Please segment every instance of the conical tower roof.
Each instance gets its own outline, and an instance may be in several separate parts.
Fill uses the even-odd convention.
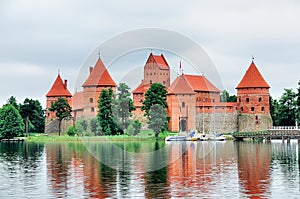
[[[59,73],[51,88],[47,94],[46,93],[46,97],[72,97],[72,95],[67,88],[67,86],[66,82],[64,83]]]
[[[244,76],[236,88],[236,89],[249,88],[270,88],[270,87],[261,74],[255,64],[253,60],[251,64],[249,67]]]
[[[110,75],[103,63],[101,59],[99,58],[91,72],[89,76],[82,86],[84,87],[91,86],[111,86],[115,87],[116,85],[116,84]]]

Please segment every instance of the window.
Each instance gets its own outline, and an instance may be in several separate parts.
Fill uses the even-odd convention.
[[[94,112],[94,107],[91,107],[91,112]]]
[[[243,107],[241,107],[241,111],[244,111]]]
[[[185,102],[182,102],[182,106],[184,109],[185,106]]]
[[[255,116],[255,119],[258,120],[258,116]]]
[[[260,97],[258,101],[261,102],[262,102],[262,98]]]
[[[266,109],[263,107],[261,107],[261,111],[264,111]]]
[[[252,113],[255,109],[254,107],[251,107],[251,108]]]
[[[239,102],[241,102],[241,98],[239,98]]]
[[[251,100],[248,98],[246,98],[246,102],[249,102]]]
[[[91,98],[89,100],[91,104],[93,102],[93,98]]]
[[[163,81],[163,85],[165,85],[165,81]]]
[[[154,74],[155,75],[156,75],[155,71]]]
[[[150,80],[150,84],[152,84],[152,80]]]

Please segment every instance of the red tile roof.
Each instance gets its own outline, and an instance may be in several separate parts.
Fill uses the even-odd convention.
[[[266,82],[261,74],[257,68],[253,61],[252,62],[245,74],[241,81],[236,88],[236,89],[245,88],[270,88],[270,87],[267,82]]]
[[[177,77],[172,84],[168,89],[168,94],[195,94],[194,90],[193,89],[190,84],[183,75],[178,77]]]
[[[99,58],[95,65],[86,81],[84,82],[83,87],[92,86],[116,86],[116,84],[110,75],[103,63],[101,59]]]
[[[72,97],[72,95],[67,88],[67,86],[63,81],[60,75],[58,74],[57,78],[56,79],[48,93],[47,92],[46,97]]]
[[[149,56],[146,64],[148,64],[149,60],[152,58],[159,67],[161,69],[169,69],[169,66],[164,56],[162,55],[164,54],[158,55],[153,55],[151,52]]]
[[[184,75],[186,74],[182,75],[189,83],[191,87],[194,91],[201,91],[216,92],[220,92],[220,90],[216,87],[204,76],[190,75]]]
[[[144,82],[141,82],[139,86],[134,90],[133,89],[132,93],[144,93],[150,88],[150,84],[144,84]]]

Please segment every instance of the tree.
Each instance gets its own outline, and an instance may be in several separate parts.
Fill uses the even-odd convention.
[[[278,101],[275,99],[273,99],[270,95],[270,114],[272,118],[273,122],[273,126],[279,126],[280,124],[280,120],[279,116],[280,118],[279,106],[280,106]]]
[[[59,97],[57,101],[53,102],[52,103],[50,109],[49,107],[49,111],[54,112],[55,112],[57,118],[59,122],[59,129],[58,127],[59,132],[59,136],[60,136],[61,128],[61,122],[63,119],[68,120],[69,120],[73,117],[72,116],[71,114],[72,110],[66,99],[64,98]]]
[[[143,101],[143,105],[141,108],[141,110],[145,111],[145,116],[149,117],[149,112],[152,106],[156,104],[158,104],[162,106],[164,108],[168,108],[166,100],[167,98],[167,91],[165,87],[160,83],[153,83],[147,91],[146,90],[145,96],[145,100]]]
[[[96,135],[97,131],[97,118],[92,118],[89,123],[90,129],[93,134]]]
[[[296,116],[298,124],[300,123],[300,79],[298,82],[298,85],[296,97],[296,111],[297,115]]]
[[[295,96],[296,96],[295,92],[291,89],[284,89],[284,92],[279,101],[279,117],[280,125],[283,126],[293,126],[295,125],[296,113],[296,103]]]
[[[230,95],[228,91],[225,90],[221,93],[220,97],[220,101],[223,102],[235,102],[237,101],[237,97],[234,95]]]
[[[4,105],[0,110],[0,137],[3,138],[7,138],[9,139],[14,137],[23,135],[24,129],[25,128],[24,125],[21,115],[20,115],[18,110],[11,104],[7,104],[9,105]]]
[[[19,106],[15,97],[13,96],[11,96],[7,101],[7,105],[13,105],[19,112]]]
[[[148,121],[149,128],[153,130],[155,134],[156,139],[157,138],[159,133],[165,130],[166,130],[168,122],[167,114],[165,109],[162,105],[158,104],[154,104],[149,111],[149,123]]]
[[[114,110],[113,103],[113,92],[111,88],[110,87],[107,91],[106,89],[101,91],[98,102],[98,108],[99,110],[97,116],[98,127],[98,131],[100,135],[113,135],[117,134],[118,130],[116,120],[113,113],[113,108]]]
[[[44,132],[45,120],[44,110],[43,110],[41,105],[39,101],[37,100],[30,99],[26,98],[23,103],[19,105],[20,109],[20,113],[24,121],[26,128],[26,133],[28,136],[28,131],[35,132]]]
[[[124,83],[120,83],[117,89],[118,89],[117,100],[116,105],[117,103],[117,114],[121,121],[121,126],[120,124],[121,129],[126,129],[128,126],[130,122],[129,123],[129,119],[132,115],[132,111],[136,110],[135,109],[135,107],[131,98],[130,97],[131,95],[129,91],[129,86]]]

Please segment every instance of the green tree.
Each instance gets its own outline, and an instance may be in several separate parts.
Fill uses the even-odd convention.
[[[224,90],[221,94],[220,97],[220,101],[223,102],[236,102],[237,100],[237,99],[236,95],[230,95],[228,91]]]
[[[132,115],[132,111],[133,111],[136,109],[130,96],[131,96],[131,93],[129,91],[129,86],[124,83],[120,83],[117,89],[118,91],[116,105],[117,103],[117,112],[119,119],[120,117],[121,126],[120,124],[121,129],[126,129],[128,126],[130,122],[129,119]]]
[[[50,109],[49,107],[49,111],[54,112],[55,112],[57,118],[59,122],[59,135],[60,137],[61,127],[61,122],[63,119],[68,120],[69,120],[73,117],[72,116],[71,114],[72,110],[66,99],[64,98],[59,97],[57,101],[53,102],[52,103]]]
[[[26,98],[23,103],[24,104],[20,104],[20,113],[24,121],[26,128],[26,133],[27,135],[28,131],[35,132],[44,132],[45,120],[44,110],[43,110],[41,105],[39,101],[37,100],[30,99]]]
[[[168,121],[166,110],[162,105],[158,104],[155,104],[150,108],[149,113],[149,123],[148,121],[149,128],[153,130],[155,134],[156,139],[157,138],[160,132],[165,131],[167,127]]]
[[[24,129],[25,128],[24,125],[21,115],[20,115],[18,110],[11,104],[7,104],[9,105],[4,105],[0,110],[0,137],[3,138],[7,138],[9,139],[14,137],[23,135]]]
[[[146,90],[145,96],[145,100],[143,101],[143,105],[141,108],[141,110],[145,111],[145,116],[149,117],[149,112],[152,106],[156,104],[158,104],[162,106],[163,108],[167,108],[168,107],[167,104],[166,99],[167,101],[167,91],[165,87],[160,83],[153,83],[147,91]]]
[[[100,135],[114,135],[118,133],[118,130],[116,120],[113,113],[114,105],[113,99],[114,95],[112,90],[110,87],[107,91],[106,89],[101,91],[98,102],[98,111],[99,109],[97,116],[98,127],[98,131]]]
[[[280,124],[280,118],[279,105],[280,107],[278,100],[274,99],[270,96],[270,114],[272,118],[273,122],[273,126],[279,126]]]
[[[140,120],[134,120],[132,123],[132,125],[134,129],[134,135],[136,135],[140,133],[141,127],[142,126],[141,122],[138,121]]]
[[[15,97],[13,96],[11,96],[7,101],[7,105],[13,105],[19,112],[19,106]]]
[[[296,96],[295,92],[291,89],[284,89],[284,92],[279,101],[279,117],[280,125],[283,126],[293,126],[295,125],[296,113],[296,102],[295,98]]]
[[[300,120],[300,79],[298,82],[298,85],[296,97],[296,111],[297,115],[296,115],[298,123],[299,126]]]
[[[95,135],[97,134],[97,118],[92,118],[89,122],[89,126],[92,133]]]

